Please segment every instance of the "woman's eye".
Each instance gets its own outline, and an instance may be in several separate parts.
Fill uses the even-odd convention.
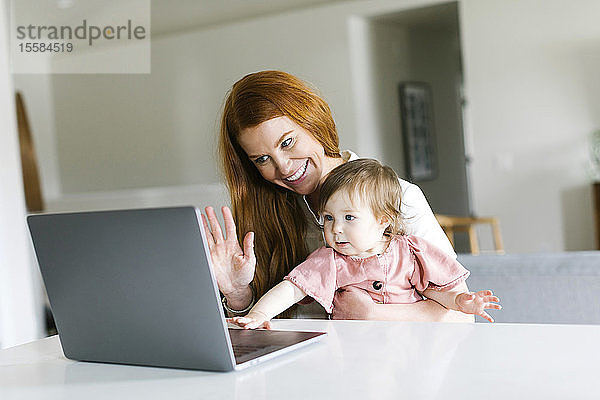
[[[350,215],[345,215],[345,220],[350,221],[354,220],[355,218],[354,216]]]
[[[281,143],[281,147],[283,148],[288,147],[291,145],[292,139],[293,138],[289,138],[285,140]]]
[[[330,215],[326,215],[323,217],[325,221],[333,221],[333,217]]]
[[[260,157],[255,159],[254,162],[257,164],[263,164],[268,158],[268,156],[262,156]]]

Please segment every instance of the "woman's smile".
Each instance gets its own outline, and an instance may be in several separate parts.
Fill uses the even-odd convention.
[[[290,176],[284,179],[287,181],[293,184],[297,184],[303,181],[306,177],[306,172],[308,167],[309,161],[308,159],[300,168],[298,168],[296,172]]]

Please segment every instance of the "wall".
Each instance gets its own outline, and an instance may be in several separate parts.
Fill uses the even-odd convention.
[[[502,0],[467,0],[460,3],[469,126],[473,149],[473,196],[475,208],[479,214],[492,214],[500,217],[506,248],[513,252],[539,251],[581,250],[594,248],[593,220],[590,183],[586,170],[588,137],[600,124],[600,26],[596,17],[600,14],[600,3],[592,0],[563,1],[559,0],[506,1]]]
[[[394,156],[389,150],[400,142],[386,135],[400,122],[381,121],[379,112],[397,112],[389,108],[378,108],[376,86],[395,87],[398,76],[376,76],[373,62],[359,60],[361,55],[379,51],[369,41],[367,17],[440,3],[435,1],[352,1],[154,39],[151,76],[53,76],[61,196],[53,203],[58,207],[62,197],[88,193],[92,202],[98,191],[119,195],[117,191],[148,187],[192,186],[217,183],[220,178],[213,160],[218,111],[227,88],[244,73],[265,68],[279,68],[295,73],[316,85],[333,108],[343,147],[356,149],[361,155],[381,157],[400,170],[403,155]],[[461,0],[459,4],[467,102],[467,146],[472,157],[472,193],[474,213],[500,216],[507,251],[516,252],[593,249],[591,194],[585,169],[587,136],[599,125],[598,52],[600,33],[594,17],[600,13],[600,3],[589,0],[562,1],[556,0],[541,1]],[[387,43],[375,44],[384,50]]]
[[[361,156],[370,156],[389,164],[401,177],[405,177],[405,167],[403,161],[403,147],[400,123],[398,91],[398,82],[410,80],[410,67],[408,55],[409,48],[408,31],[405,27],[383,22],[378,22],[363,18],[356,18],[351,21],[350,39],[353,44],[353,76],[355,84],[355,100],[357,112],[357,150]]]
[[[344,89],[350,80],[347,71],[336,67],[345,57],[345,36],[333,32],[346,30],[343,20],[329,22],[327,15],[311,15],[312,30],[306,30],[306,12],[291,17],[267,18],[156,39],[152,43],[152,73],[148,75],[56,75],[53,79],[57,117],[57,137],[63,192],[72,193],[157,186],[184,185],[219,182],[215,154],[219,112],[225,95],[232,83],[248,72],[264,69],[282,69],[305,77],[322,90],[328,100],[336,105],[335,111],[341,132],[352,131],[348,116],[352,114],[351,103],[346,98]],[[284,39],[273,37],[273,32],[292,32]],[[321,48],[314,48],[314,43],[323,43]],[[324,44],[322,37],[329,38]]]
[[[5,1],[0,1],[0,158],[1,162],[0,175],[0,348],[17,345],[40,337],[40,326],[39,322],[40,310],[36,302],[33,270],[30,255],[30,246],[25,224],[25,209],[16,123],[12,81],[9,74],[8,55],[8,37],[7,32],[8,15]]]
[[[44,91],[50,90],[53,96],[49,104],[55,111],[56,152],[49,146],[39,148],[43,173],[52,164],[48,160],[57,159],[60,193],[49,203],[54,204],[66,195],[125,190],[136,188],[184,186],[215,183],[221,180],[215,164],[215,137],[219,112],[225,93],[232,83],[248,72],[269,68],[282,69],[298,75],[315,85],[333,108],[343,148],[356,148],[358,137],[355,120],[362,111],[355,108],[353,94],[356,81],[349,66],[352,46],[348,38],[348,17],[373,13],[382,13],[431,1],[413,1],[382,0],[369,2],[359,1],[298,11],[152,39],[152,73],[148,75],[53,75],[50,87],[37,94],[34,88],[28,87],[25,94],[34,101],[44,96]],[[16,75],[17,87],[27,87],[31,76]],[[366,138],[377,136],[377,132],[367,132]],[[44,135],[54,134],[48,129]],[[36,137],[39,143],[45,138]]]

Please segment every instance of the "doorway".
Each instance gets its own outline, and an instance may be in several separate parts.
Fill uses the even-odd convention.
[[[355,53],[362,53],[366,60],[363,68],[354,68],[356,79],[361,80],[363,91],[357,97],[359,120],[363,121],[362,127],[370,127],[369,137],[359,131],[358,152],[366,148],[368,156],[375,156],[393,167],[401,177],[410,180],[405,165],[398,86],[405,82],[424,82],[431,88],[435,158],[435,172],[428,180],[411,180],[421,188],[435,213],[453,215],[468,216],[472,214],[469,184],[469,164],[463,127],[463,112],[465,105],[463,93],[463,77],[458,2],[451,2],[433,6],[400,11],[363,19],[361,28],[354,31],[361,34]],[[455,246],[457,252],[469,251],[468,238],[457,235]]]

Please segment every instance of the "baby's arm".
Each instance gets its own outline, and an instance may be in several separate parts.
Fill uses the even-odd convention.
[[[493,295],[492,290],[484,290],[476,292],[465,291],[463,284],[449,291],[440,291],[429,288],[422,292],[424,296],[435,301],[449,309],[460,311],[467,314],[474,314],[480,316],[493,323],[492,317],[484,311],[487,309],[501,309],[501,305],[495,303],[499,303],[499,298]]]
[[[284,280],[270,290],[263,296],[259,300],[245,317],[235,317],[230,319],[231,322],[246,329],[252,329],[264,327],[268,327],[268,321],[305,297],[306,293],[288,280]]]

